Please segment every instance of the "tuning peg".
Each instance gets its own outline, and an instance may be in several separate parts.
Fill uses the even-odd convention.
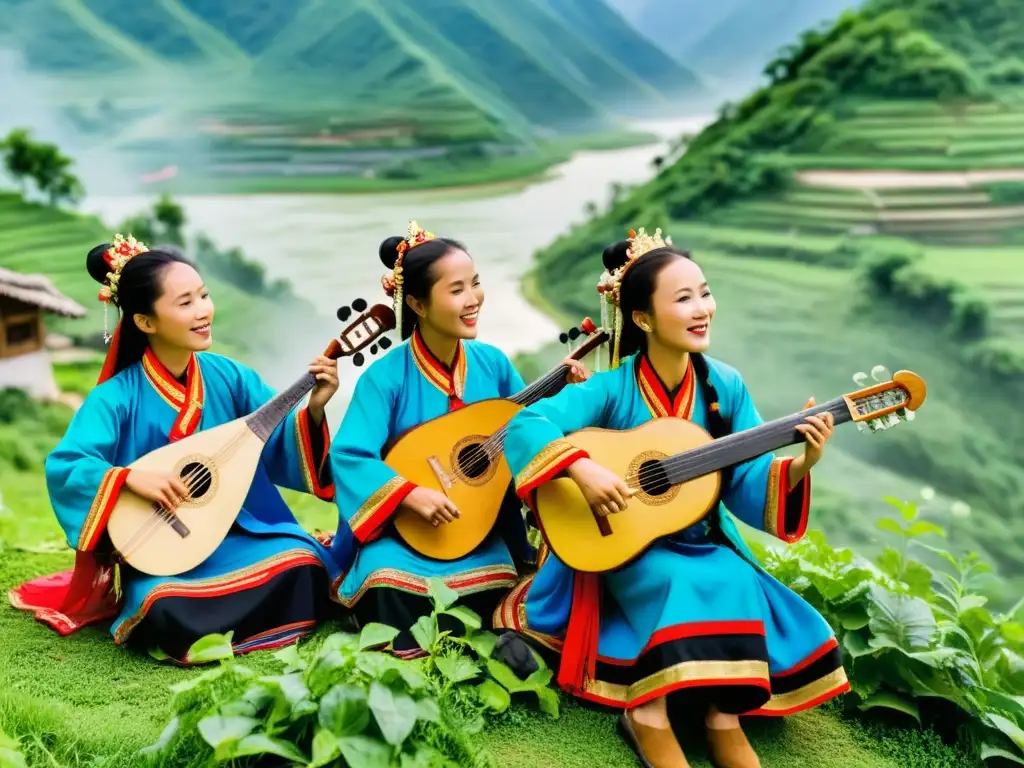
[[[594,323],[590,317],[587,317],[581,322],[580,327],[581,331],[588,336],[597,331],[597,327]]]
[[[361,298],[356,298],[352,303],[353,309],[357,312],[362,312],[367,308],[367,304],[365,300]]]
[[[378,342],[381,349],[384,350],[388,349],[392,344],[391,340],[386,337],[381,337]]]
[[[360,367],[365,363],[365,359],[362,353],[358,352],[352,358],[354,366]]]
[[[569,337],[567,333],[563,332],[564,333],[560,333],[559,338],[560,343],[565,344],[567,344],[569,340]]]
[[[880,383],[888,382],[892,380],[892,374],[887,368],[881,365],[877,365],[872,368],[871,373],[872,378],[877,382]]]
[[[569,339],[574,341],[580,336],[581,332],[579,328],[573,326],[568,332]]]
[[[377,345],[373,344],[372,346],[371,344],[370,351],[371,355],[375,355],[377,353],[378,349]]]
[[[855,384],[859,387],[863,388],[867,384],[868,380],[868,374],[864,372],[857,372],[852,377]]]
[[[352,311],[350,307],[346,306],[343,306],[338,309],[336,314],[338,319],[342,322],[346,322],[351,315]]]

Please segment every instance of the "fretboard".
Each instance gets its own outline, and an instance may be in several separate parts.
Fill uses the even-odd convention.
[[[831,411],[836,426],[852,420],[846,401],[840,397],[818,406],[745,430],[722,437],[704,446],[672,456],[659,462],[670,484],[675,485],[746,461],[781,448],[803,442],[805,437],[794,428],[805,421],[807,416]]]
[[[285,390],[281,392],[246,418],[246,423],[250,430],[255,434],[265,443],[280,423],[291,411],[315,386],[316,380],[312,373],[307,373],[298,381]]]
[[[561,364],[521,391],[507,399],[513,402],[526,406],[530,405],[546,397],[556,395],[566,384],[566,378],[569,368],[566,364]]]

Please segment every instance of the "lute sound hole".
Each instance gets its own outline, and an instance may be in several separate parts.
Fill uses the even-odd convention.
[[[660,460],[648,460],[640,463],[637,473],[639,484],[644,493],[652,497],[657,497],[668,493],[671,487],[665,470]]]
[[[199,500],[209,492],[213,484],[213,477],[211,471],[202,463],[193,461],[185,464],[180,471],[180,478],[190,493],[192,500]]]
[[[469,479],[477,479],[486,474],[491,464],[489,457],[483,448],[479,443],[474,443],[459,447],[457,455],[457,461],[461,474]]]

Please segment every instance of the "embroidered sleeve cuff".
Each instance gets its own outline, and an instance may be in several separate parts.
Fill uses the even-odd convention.
[[[126,468],[114,467],[107,471],[103,477],[86,519],[81,529],[77,544],[76,549],[83,552],[90,552],[95,550],[105,531],[108,520],[113,509],[130,470]]]
[[[303,408],[297,414],[296,425],[301,467],[307,491],[311,494],[325,501],[333,501],[335,492],[328,460],[327,462],[331,439],[326,417],[319,426],[315,425],[309,414],[308,408]]]
[[[800,540],[805,534],[808,522],[811,490],[811,480],[809,472],[794,489],[789,490],[789,468],[792,462],[791,458],[774,459],[769,471],[768,488],[764,516],[764,530],[785,542],[792,543]]]
[[[349,524],[353,534],[357,540],[364,544],[372,541],[380,535],[385,524],[401,502],[417,486],[397,475],[376,491],[357,511],[350,520]]]
[[[572,445],[564,440],[555,440],[540,451],[515,478],[516,490],[520,498],[528,500],[533,490],[554,477],[580,458],[588,458],[587,452]]]

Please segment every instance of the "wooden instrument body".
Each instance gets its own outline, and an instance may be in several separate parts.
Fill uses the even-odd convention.
[[[182,503],[173,513],[188,531],[184,537],[154,510],[154,504],[123,487],[107,523],[107,531],[114,547],[129,565],[144,573],[160,576],[181,574],[199,565],[217,549],[233,525],[249,491],[264,447],[263,441],[248,427],[243,417],[203,431],[148,453],[129,465],[128,469],[180,476],[188,487],[194,487],[191,498]],[[209,482],[186,482],[184,477],[195,477],[201,466],[208,471]]]
[[[487,538],[493,528],[512,478],[500,443],[484,455],[478,447],[506,425],[523,406],[508,399],[489,399],[477,402],[423,423],[398,438],[386,453],[384,462],[409,482],[444,493],[458,508],[461,516],[452,522],[434,526],[416,513],[402,509],[392,518],[398,535],[412,548],[422,554],[440,560],[454,560],[469,554]]]
[[[718,499],[722,475],[717,471],[675,486],[659,481],[656,473],[643,474],[644,465],[712,442],[711,436],[696,424],[679,418],[656,419],[630,430],[585,429],[567,436],[568,443],[586,451],[592,460],[624,479],[629,486],[641,489],[627,500],[627,509],[604,518],[612,535],[603,535],[594,514],[576,483],[568,477],[557,477],[536,489],[537,516],[546,540],[554,554],[570,568],[584,572],[607,572],[628,563],[659,538],[681,531],[704,517]]]

